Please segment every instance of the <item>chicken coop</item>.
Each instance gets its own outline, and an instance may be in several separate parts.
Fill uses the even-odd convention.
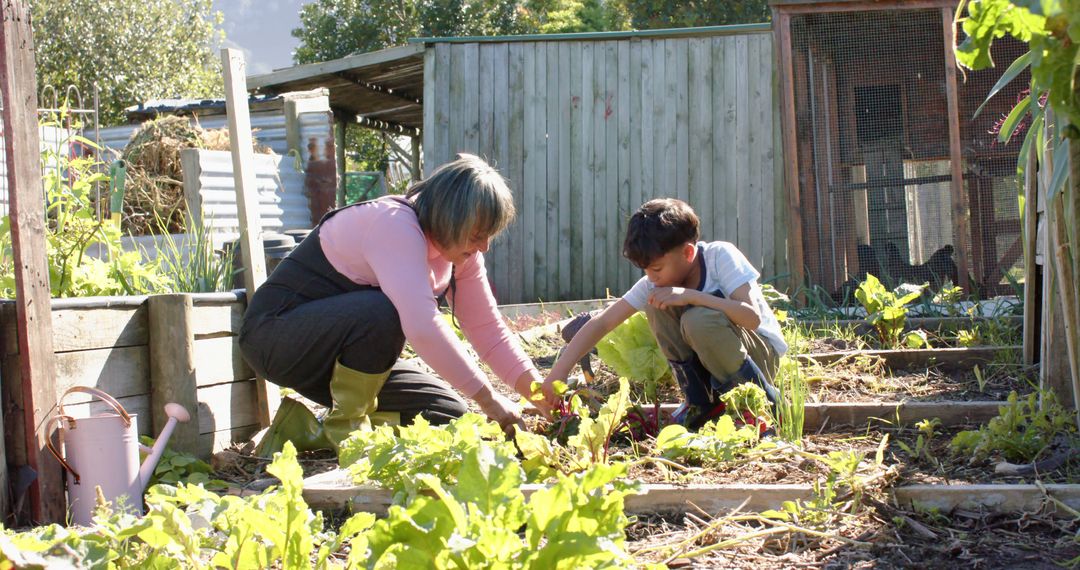
[[[955,22],[956,0],[814,2],[779,0],[773,3],[774,40],[777,46],[786,194],[791,218],[789,256],[795,282],[821,287],[839,302],[851,297],[855,286],[870,272],[889,284],[930,282],[935,287],[951,281],[982,297],[1011,292],[1022,276],[1023,262],[1018,193],[1017,158],[1023,137],[1020,132],[1007,143],[998,142],[997,130],[1028,82],[1021,75],[976,112],[1009,65],[1026,50],[1023,45],[1007,37],[994,43],[995,67],[974,73],[957,67],[952,45],[964,41],[961,26]]]

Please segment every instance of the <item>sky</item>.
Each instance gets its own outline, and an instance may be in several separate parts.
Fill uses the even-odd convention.
[[[247,64],[247,75],[263,74],[282,68],[289,67],[293,64],[292,53],[299,41],[290,34],[292,29],[299,27],[299,11],[301,6],[312,0],[213,0],[213,9],[222,12],[224,19],[223,27],[226,37],[225,46],[242,50]]]

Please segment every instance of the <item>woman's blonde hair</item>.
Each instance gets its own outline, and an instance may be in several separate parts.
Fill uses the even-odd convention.
[[[408,190],[406,197],[412,200],[421,228],[440,246],[446,247],[464,244],[471,237],[470,233],[479,233],[486,237],[493,237],[509,226],[516,214],[512,195],[504,178],[484,160],[472,154],[459,154],[456,160],[442,165],[426,179],[416,183]]]

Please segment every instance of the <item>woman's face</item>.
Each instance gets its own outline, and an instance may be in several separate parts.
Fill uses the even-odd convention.
[[[478,253],[486,253],[490,246],[491,236],[475,231],[470,233],[468,238],[465,243],[445,248],[439,248],[446,258],[454,264],[462,264],[472,256]]]

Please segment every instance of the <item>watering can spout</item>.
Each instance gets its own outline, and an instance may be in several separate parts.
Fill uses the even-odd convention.
[[[141,490],[144,491],[157,465],[177,422],[188,422],[191,418],[190,414],[182,405],[175,403],[170,403],[165,405],[165,411],[169,419],[156,440],[154,445],[139,469],[139,478]]]

